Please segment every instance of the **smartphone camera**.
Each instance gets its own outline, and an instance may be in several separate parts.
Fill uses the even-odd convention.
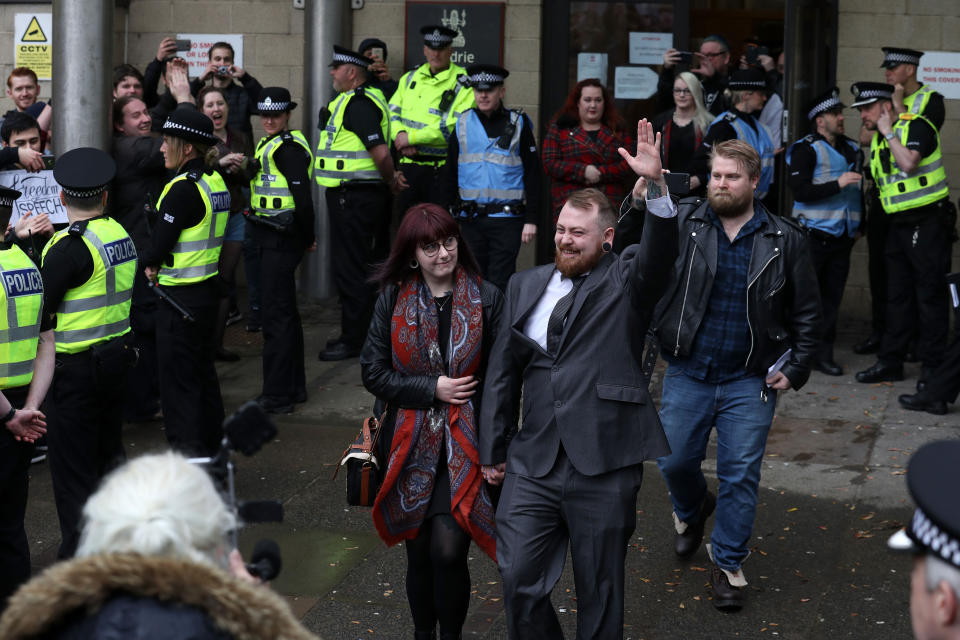
[[[681,64],[690,65],[693,60],[693,52],[680,51],[679,54],[679,63]]]

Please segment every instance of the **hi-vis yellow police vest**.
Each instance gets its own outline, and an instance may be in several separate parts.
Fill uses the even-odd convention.
[[[341,93],[327,106],[331,115],[321,133],[315,155],[314,176],[319,186],[336,187],[344,182],[354,180],[379,180],[381,176],[369,152],[356,134],[343,127],[343,119],[348,105],[357,95],[366,95],[376,104],[381,114],[380,126],[384,141],[390,141],[387,101],[379,89],[371,87],[359,87],[353,90]]]
[[[475,106],[473,91],[465,84],[466,72],[464,68],[453,63],[445,70],[434,75],[430,73],[430,65],[425,63],[416,69],[408,72],[400,78],[398,88],[389,100],[391,142],[401,130],[407,133],[409,144],[417,147],[416,158],[401,157],[400,165],[408,163],[442,165],[446,159],[448,143],[460,114]]]
[[[273,157],[275,153],[284,142],[292,141],[302,146],[308,157],[308,176],[312,169],[313,160],[308,141],[299,130],[292,130],[270,137],[260,138],[254,157],[260,162],[260,170],[251,181],[251,207],[257,217],[274,218],[280,214],[296,210],[294,200],[285,176],[277,170]]]
[[[889,214],[913,209],[936,202],[948,196],[949,190],[942,162],[940,139],[935,127],[925,118],[912,113],[902,113],[894,124],[893,131],[902,144],[906,144],[910,123],[919,120],[926,121],[937,135],[937,146],[933,153],[922,159],[918,167],[908,174],[900,170],[887,141],[879,132],[875,133],[871,143],[870,169],[879,190],[880,198],[884,211]],[[889,163],[882,162],[882,156],[889,157]]]
[[[931,97],[935,90],[928,85],[923,85],[916,91],[908,96],[904,97],[903,102],[907,112],[919,115],[923,115]]]
[[[171,252],[173,265],[162,264],[158,276],[158,283],[165,286],[179,286],[203,281],[212,277],[218,273],[218,263],[230,209],[230,196],[222,177],[216,170],[210,173],[189,172],[178,175],[166,185],[155,207],[160,210],[163,199],[175,183],[186,180],[196,185],[203,201],[205,209],[203,219],[196,225],[182,231]]]
[[[0,313],[0,389],[7,389],[26,385],[31,382],[38,343],[43,305],[43,285],[40,273],[30,258],[18,246],[14,245],[8,249],[0,251],[0,301],[5,311]]]
[[[90,252],[93,263],[93,273],[85,283],[67,291],[57,309],[57,325],[55,330],[56,352],[61,353],[78,353],[94,345],[131,331],[129,319],[134,276],[137,268],[137,254],[132,240],[122,226],[112,218],[98,217],[57,232],[43,250],[43,260],[55,245],[69,235],[79,235]]]

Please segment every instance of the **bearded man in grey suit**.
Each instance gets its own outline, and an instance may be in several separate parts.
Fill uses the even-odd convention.
[[[636,524],[636,499],[642,477],[642,461],[664,455],[669,449],[642,371],[641,356],[651,314],[665,287],[678,252],[678,229],[660,165],[660,137],[646,120],[639,121],[636,156],[618,149],[639,177],[631,198],[646,199],[647,216],[640,244],[629,247],[619,256],[611,252],[617,216],[602,193],[592,188],[572,193],[560,212],[555,235],[556,263],[517,273],[508,282],[502,328],[491,350],[481,412],[479,454],[486,481],[503,485],[497,513],[497,558],[502,577],[510,638],[527,640],[564,637],[549,596],[563,569],[568,541],[571,549],[578,604],[577,638],[622,638],[625,553]],[[517,431],[523,389],[523,424]]]

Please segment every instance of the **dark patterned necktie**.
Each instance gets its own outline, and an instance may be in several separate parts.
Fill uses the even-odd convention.
[[[557,301],[548,321],[547,332],[547,351],[554,355],[558,349],[563,330],[564,323],[571,308],[577,292],[580,287],[586,278],[586,274],[572,278],[573,285],[572,289]]]

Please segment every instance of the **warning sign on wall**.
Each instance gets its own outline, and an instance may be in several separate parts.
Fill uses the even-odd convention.
[[[921,83],[928,84],[942,94],[947,99],[960,99],[960,52],[933,51],[925,53],[920,61],[920,65],[917,70],[917,76]]]
[[[28,67],[34,71],[40,80],[48,80],[52,78],[52,61],[53,57],[52,36],[52,13],[16,13],[15,18],[15,25],[14,58],[16,67]]]

